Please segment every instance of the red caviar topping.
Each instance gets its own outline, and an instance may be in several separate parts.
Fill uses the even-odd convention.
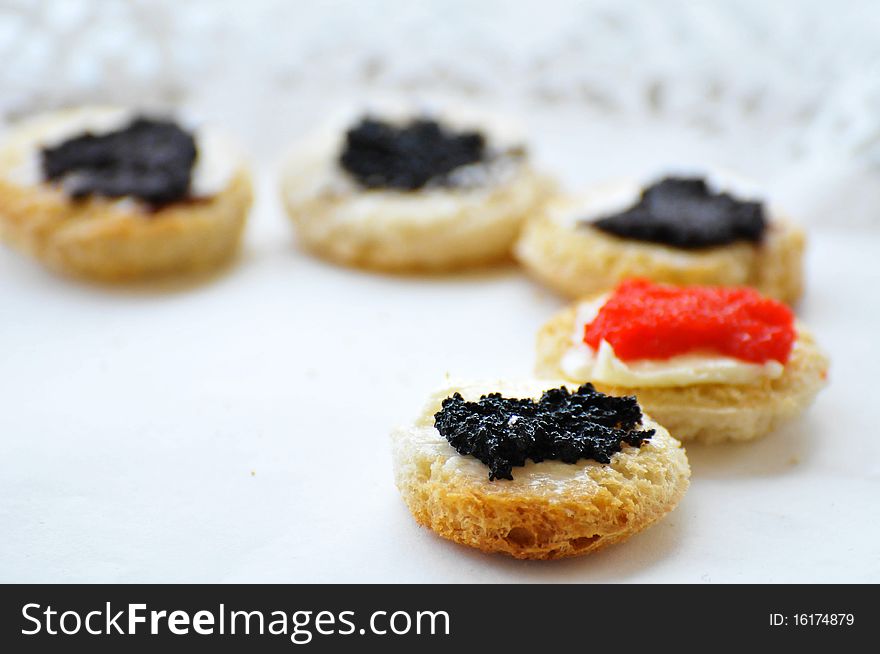
[[[655,284],[646,280],[629,280],[620,284],[602,307],[593,321],[585,327],[584,342],[596,350],[603,339],[611,345],[617,357],[624,361],[640,359],[664,359],[694,351],[708,351],[754,363],[762,363],[772,360],[784,363],[788,361],[795,339],[794,316],[790,309],[780,302],[764,297],[753,289],[709,286],[694,286],[678,287]]]

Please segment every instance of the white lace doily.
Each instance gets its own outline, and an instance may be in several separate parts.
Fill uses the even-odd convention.
[[[452,94],[497,104],[528,102],[544,111],[579,106],[594,120],[666,120],[709,135],[735,135],[745,128],[766,135],[758,155],[786,162],[779,184],[797,186],[798,177],[823,180],[829,196],[860,192],[860,204],[870,208],[880,189],[880,42],[880,6],[870,0],[829,3],[818,0],[667,2],[549,0],[524,2],[453,0],[431,3],[386,0],[367,2],[292,3],[281,0],[129,0],[7,0],[0,2],[0,84],[0,114],[5,121],[44,108],[98,100],[154,106],[188,106],[241,130],[245,138],[267,147],[278,142],[264,133],[277,127],[277,116],[308,106],[315,115],[331,109],[320,105],[375,92]],[[870,210],[847,211],[846,221],[874,223]]]

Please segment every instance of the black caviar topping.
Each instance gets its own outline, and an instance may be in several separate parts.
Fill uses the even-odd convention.
[[[84,133],[56,146],[42,149],[42,169],[45,181],[59,182],[71,197],[78,199],[93,195],[112,197],[134,196],[156,208],[185,199],[189,193],[192,169],[196,159],[196,146],[193,136],[171,121],[155,120],[137,117],[128,126],[116,131],[99,135]]]
[[[713,193],[702,178],[666,178],[642,190],[640,201],[621,213],[596,220],[592,224],[599,229],[620,237],[691,249],[729,244],[739,241],[760,242],[767,226],[761,202],[741,201],[726,193]]]
[[[620,451],[623,443],[638,446],[655,434],[655,430],[636,430],[642,419],[641,410],[634,396],[621,397],[609,396],[596,391],[592,384],[585,384],[572,393],[565,387],[545,391],[539,400],[503,398],[499,392],[485,395],[477,402],[466,402],[458,392],[442,401],[442,409],[435,414],[435,428],[460,454],[474,456],[490,468],[489,479],[512,479],[512,466],[524,466],[528,458],[537,463],[549,458],[573,464],[582,459],[592,459],[600,463],[609,463],[612,455]]]
[[[463,166],[483,161],[486,154],[486,143],[482,134],[475,131],[456,133],[433,120],[419,119],[397,126],[366,116],[356,125],[347,131],[345,145],[340,157],[340,165],[365,188],[389,188],[410,191],[417,190],[431,183],[440,186],[452,186],[450,173]]]

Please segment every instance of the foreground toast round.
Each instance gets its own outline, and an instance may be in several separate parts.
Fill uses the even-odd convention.
[[[558,461],[528,462],[525,466],[514,468],[513,480],[488,480],[487,467],[474,457],[459,455],[434,427],[434,416],[443,399],[459,391],[466,400],[475,400],[485,393],[500,392],[507,397],[538,398],[544,390],[561,386],[562,382],[532,380],[524,382],[502,382],[475,384],[451,384],[434,394],[415,423],[392,433],[393,459],[397,486],[416,521],[446,539],[487,552],[498,552],[522,559],[552,559],[586,554],[624,540],[654,523],[675,507],[688,487],[690,471],[685,452],[664,428],[645,416],[643,427],[656,429],[655,435],[638,447],[625,445],[607,465],[583,459],[572,465]]]
[[[509,259],[512,246],[525,220],[539,209],[555,188],[548,178],[535,172],[523,152],[499,174],[488,174],[482,183],[466,186],[426,187],[410,191],[385,188],[362,188],[341,169],[338,160],[343,147],[346,123],[339,122],[295,149],[283,167],[281,181],[283,203],[296,228],[298,242],[311,252],[339,264],[390,272],[427,271],[446,271],[490,264]],[[501,141],[500,137],[488,133],[491,123],[463,121],[461,126],[486,130],[489,141]],[[514,140],[509,147],[520,148]]]
[[[767,434],[785,422],[802,413],[812,402],[827,380],[828,360],[809,331],[797,323],[797,340],[781,376],[750,384],[704,384],[687,386],[630,388],[593,382],[598,390],[611,395],[635,395],[645,412],[668,429],[673,436],[682,441],[718,442],[751,440]],[[536,374],[548,378],[562,378],[574,383],[590,383],[590,379],[572,379],[563,368],[562,359],[573,344],[573,335],[576,331],[577,305],[564,309],[544,325],[538,333]]]
[[[0,237],[12,246],[29,253],[52,269],[73,276],[108,282],[141,279],[172,274],[189,274],[209,271],[229,261],[237,251],[252,198],[251,178],[241,161],[234,162],[221,188],[211,195],[174,203],[154,210],[131,198],[114,199],[95,196],[74,201],[60,187],[32,179],[21,179],[19,172],[35,154],[43,137],[87,118],[124,111],[117,108],[82,108],[51,113],[27,122],[11,132],[0,151]]]
[[[562,295],[574,299],[609,289],[626,278],[637,277],[670,284],[745,285],[753,287],[768,296],[790,304],[794,303],[803,293],[802,261],[806,240],[803,231],[783,219],[774,219],[769,225],[762,244],[744,242],[692,250],[623,238],[605,233],[591,226],[574,223],[578,209],[585,200],[581,198],[558,198],[526,223],[514,249],[516,257],[533,277]],[[591,194],[604,194],[603,186],[585,194],[587,205]]]

